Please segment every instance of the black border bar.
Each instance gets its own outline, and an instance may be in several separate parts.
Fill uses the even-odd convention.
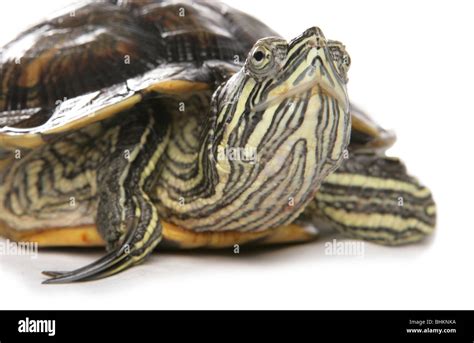
[[[310,341],[327,342],[327,338],[349,340],[349,342],[364,340],[408,342],[474,342],[474,312],[470,311],[0,311],[0,343],[21,342],[68,342],[73,339],[93,342],[101,340],[123,342],[158,341],[170,337],[184,339],[201,340],[212,336],[221,337],[224,342],[227,338],[250,337],[255,338],[259,336],[268,341],[273,336],[277,339],[286,333],[295,337],[311,337]],[[20,324],[25,328],[28,324],[34,331],[37,321],[44,321],[36,327],[43,327],[45,332],[19,332]],[[54,320],[54,336],[50,336],[52,322],[43,322]]]

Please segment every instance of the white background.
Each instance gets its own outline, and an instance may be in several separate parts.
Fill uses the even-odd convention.
[[[37,260],[19,256],[0,256],[0,309],[81,309],[96,308],[119,309],[467,309],[474,309],[473,289],[474,235],[473,211],[474,179],[472,156],[473,116],[474,38],[473,9],[469,1],[352,1],[316,0],[260,1],[227,0],[230,4],[256,16],[287,38],[291,38],[313,25],[321,26],[327,38],[344,41],[352,59],[349,87],[350,99],[370,112],[384,127],[396,129],[398,141],[389,154],[402,156],[411,172],[432,188],[438,207],[438,224],[436,236],[423,244],[397,248],[381,247],[366,243],[364,257],[324,255],[324,244],[331,236],[309,244],[243,254],[194,252],[156,253],[144,264],[119,275],[99,282],[54,286],[41,285],[41,269],[70,270],[91,262],[102,255],[102,251],[64,250],[41,251]],[[0,44],[7,42],[20,30],[65,4],[64,0],[35,1],[2,1],[0,13]]]

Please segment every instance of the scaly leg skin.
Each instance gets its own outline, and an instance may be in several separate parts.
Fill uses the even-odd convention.
[[[312,218],[312,222],[318,227],[323,227],[335,229],[347,236],[385,245],[400,245],[419,241],[434,231],[436,219],[436,208],[430,190],[419,183],[417,179],[407,174],[404,164],[396,158],[358,152],[351,152],[349,159],[345,160],[339,169],[325,180],[316,195],[315,199],[305,210],[302,216]]]
[[[116,145],[111,153],[100,166],[97,174],[98,194],[99,200],[97,218],[97,227],[106,244],[108,252],[105,256],[95,262],[84,267],[70,272],[57,272],[47,271],[43,274],[53,277],[43,282],[48,284],[95,280],[115,274],[133,265],[140,263],[149,255],[162,239],[162,226],[156,209],[147,193],[159,173],[158,163],[169,138],[169,128],[166,118],[158,118],[154,116],[150,108],[143,108],[145,118],[138,119],[131,123],[124,123],[121,128]]]

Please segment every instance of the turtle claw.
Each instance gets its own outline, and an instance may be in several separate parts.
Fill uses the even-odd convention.
[[[133,230],[127,236],[124,243],[111,251],[101,258],[94,262],[81,268],[69,272],[49,271],[45,271],[42,273],[52,278],[43,281],[43,284],[55,284],[76,282],[97,280],[120,272],[131,266],[139,263],[145,259],[153,250],[161,240],[161,224],[158,224],[150,235],[135,235],[137,231]]]
[[[45,271],[42,273],[52,278],[43,281],[43,284],[54,284],[75,282],[96,280],[108,276],[126,268],[130,265],[136,262],[134,257],[132,257],[128,251],[128,246],[125,245],[107,254],[95,262],[81,268],[68,272]]]
[[[69,272],[63,271],[42,271],[42,274],[46,276],[53,277],[57,277],[67,273]]]

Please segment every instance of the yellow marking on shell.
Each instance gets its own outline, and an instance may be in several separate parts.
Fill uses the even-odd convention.
[[[47,228],[40,230],[19,231],[11,228],[6,224],[0,221],[0,235],[18,242],[32,242],[37,243],[41,247],[81,247],[104,246],[105,243],[98,233],[95,225],[88,225],[76,227],[69,227]]]
[[[180,94],[184,92],[189,92],[207,90],[210,88],[209,84],[202,82],[198,82],[183,80],[167,80],[169,81],[164,81],[153,84],[146,88],[145,91],[146,93],[151,92],[156,92],[168,94]]]
[[[29,62],[26,66],[22,71],[20,76],[18,80],[18,86],[26,88],[32,88],[38,84],[44,67],[48,65],[50,61],[57,53],[57,49],[49,49]]]
[[[135,94],[126,99],[119,102],[108,106],[104,108],[81,117],[78,119],[63,123],[59,126],[55,126],[52,128],[46,129],[42,134],[51,134],[60,133],[72,130],[76,130],[111,117],[116,114],[131,108],[142,100],[142,96],[139,94]],[[48,123],[44,124],[47,128]]]
[[[357,111],[351,111],[352,123],[353,128],[375,138],[376,138],[380,137],[381,131],[379,127],[377,127],[375,123],[371,123],[366,119],[361,116]]]
[[[356,108],[351,108],[352,131],[359,131],[371,137],[371,140],[364,145],[371,150],[380,148],[387,149],[394,144],[396,140],[396,136],[394,132],[390,130],[385,130],[378,126],[377,123],[373,122],[372,119]]]
[[[219,248],[230,247],[236,244],[243,244],[263,237],[268,234],[265,232],[238,232],[234,231],[204,232],[197,232],[181,228],[170,223],[162,222],[163,226],[163,234],[164,238],[173,242],[177,242],[179,244],[179,248],[185,249],[204,248],[202,247],[213,248]]]
[[[166,240],[177,243],[180,249],[213,248],[219,249],[220,248],[233,247],[235,244],[242,245],[254,242],[264,245],[283,244],[309,241],[317,237],[317,231],[313,228],[305,227],[295,224],[291,224],[270,229],[264,231],[252,232],[225,231],[213,232],[196,232],[184,229],[167,222],[162,222],[163,226],[163,235]]]
[[[33,149],[42,145],[45,144],[41,136],[42,135],[32,133],[26,134],[17,134],[19,133],[11,134],[3,132],[0,132],[0,146],[11,149],[22,148]]]
[[[387,179],[376,177],[347,173],[339,173],[335,174],[332,174],[327,177],[324,182],[331,184],[352,187],[359,187],[377,189],[384,189],[396,192],[406,192],[416,197],[423,198],[429,196],[431,193],[428,188],[420,188],[410,183],[393,179]]]
[[[41,127],[37,128],[37,133],[4,132],[0,132],[0,146],[6,147],[11,149],[18,148],[24,148],[33,149],[46,144],[41,135],[56,134],[79,129],[97,122],[101,121],[114,115],[119,112],[124,111],[132,107],[143,99],[140,94],[135,94],[129,98],[113,105],[108,106],[98,111],[69,122],[62,123],[51,128],[48,128],[48,122]]]
[[[163,228],[163,238],[173,242],[178,243],[178,248],[183,249],[206,248],[218,248],[231,247],[237,244],[241,245],[255,241],[263,245],[279,244],[303,242],[315,239],[317,232],[316,230],[294,224],[287,225],[261,232],[196,232],[180,228],[168,222],[162,222]],[[18,242],[36,242],[41,247],[82,247],[105,246],[105,242],[100,236],[95,225],[86,225],[78,227],[69,227],[47,228],[39,230],[19,231],[13,229],[0,221],[0,235]],[[145,256],[155,247],[155,243],[144,252]]]
[[[343,225],[351,227],[376,228],[381,226],[386,227],[399,232],[402,232],[410,228],[416,228],[426,233],[430,233],[433,231],[433,227],[426,224],[414,218],[403,218],[403,217],[391,214],[371,213],[372,214],[348,212],[342,209],[338,209],[329,207],[325,207],[324,211],[327,215],[337,222]]]

